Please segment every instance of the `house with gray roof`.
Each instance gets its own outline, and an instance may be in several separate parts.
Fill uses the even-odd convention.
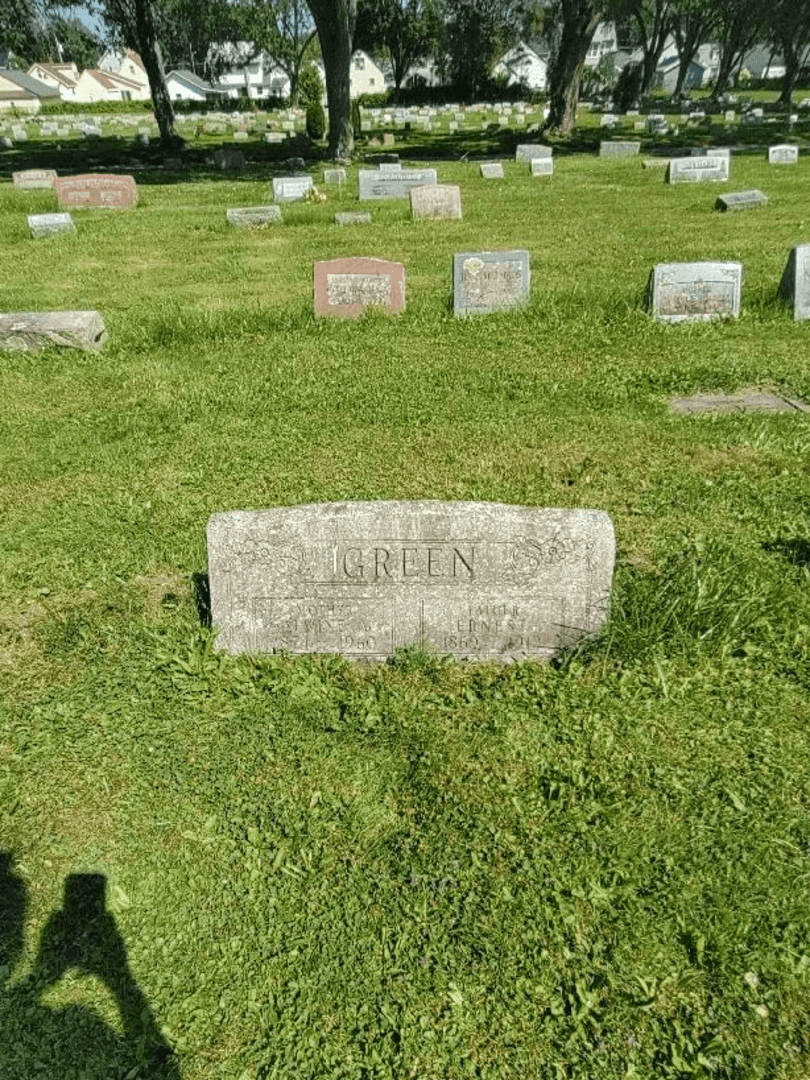
[[[15,68],[0,68],[0,111],[22,110],[34,113],[39,112],[43,100],[60,98],[59,90],[33,77],[26,72]]]

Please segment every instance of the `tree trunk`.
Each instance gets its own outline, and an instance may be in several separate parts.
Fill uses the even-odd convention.
[[[666,15],[661,13],[660,8],[656,8],[652,26],[648,33],[642,17],[638,11],[634,13],[643,43],[643,52],[642,81],[640,92],[642,97],[647,95],[652,89],[659,60],[670,31],[670,22]]]
[[[138,42],[138,50],[148,75],[155,116],[161,135],[161,142],[165,147],[175,148],[185,143],[174,130],[175,117],[167,86],[160,48],[157,38],[151,0],[135,0],[135,26]]]
[[[783,52],[785,64],[785,73],[783,80],[780,95],[776,103],[790,109],[792,104],[792,96],[798,76],[800,65],[800,59],[797,51],[792,48],[789,49],[785,48]]]
[[[356,0],[307,0],[318,32],[325,71],[329,121],[329,152],[334,159],[350,157],[354,144],[354,135],[351,119],[350,74],[354,29],[356,18]]]
[[[550,113],[544,129],[562,135],[568,135],[574,129],[581,78],[588,50],[596,29],[602,17],[601,11],[597,11],[595,0],[562,0],[563,21],[559,47],[553,62],[550,77]]]

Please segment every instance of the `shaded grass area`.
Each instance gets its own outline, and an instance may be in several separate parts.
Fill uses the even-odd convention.
[[[483,182],[472,165],[441,164],[440,179],[462,185],[465,221],[430,225],[408,221],[407,203],[373,206],[375,225],[360,233],[331,226],[331,214],[354,205],[354,181],[325,204],[286,206],[283,228],[229,233],[224,209],[269,201],[269,180],[143,187],[140,207],[114,216],[75,213],[80,233],[56,244],[27,238],[24,211],[52,209],[49,194],[0,191],[4,310],[95,306],[109,323],[110,345],[98,356],[51,352],[0,360],[0,851],[0,891],[8,917],[0,941],[0,1060],[11,1077],[360,1077],[709,1077],[801,1080],[810,1067],[808,687],[810,662],[808,426],[805,415],[674,416],[666,395],[761,384],[809,401],[807,333],[774,298],[790,247],[805,240],[806,162],[780,171],[758,158],[733,159],[731,190],[760,187],[772,201],[756,214],[715,215],[716,185],[670,188],[638,163],[568,158],[546,183],[509,164],[505,182]],[[221,658],[204,623],[205,523],[213,511],[325,500],[428,497],[607,509],[617,527],[618,557],[611,617],[600,639],[554,664],[465,665],[406,650],[387,665],[360,668],[333,657]],[[745,264],[744,315],[736,324],[667,328],[641,311],[648,270],[658,261],[738,258]],[[407,266],[408,310],[396,321],[372,314],[356,324],[316,323],[311,314],[312,261],[351,253],[397,258]],[[453,251],[526,246],[533,255],[532,303],[524,313],[456,322],[449,311]]]

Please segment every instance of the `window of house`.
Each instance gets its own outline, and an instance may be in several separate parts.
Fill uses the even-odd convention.
[[[355,70],[364,70],[365,65],[363,57],[357,57],[354,62]]]

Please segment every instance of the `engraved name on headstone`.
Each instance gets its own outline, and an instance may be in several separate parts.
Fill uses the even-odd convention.
[[[0,348],[12,351],[33,352],[52,346],[75,348],[87,351],[98,351],[106,340],[106,329],[98,311],[84,311],[68,311],[0,314]]]
[[[408,198],[409,191],[412,187],[437,184],[437,173],[435,169],[402,169],[396,172],[381,172],[377,170],[360,169],[359,176],[359,200]]]
[[[656,265],[651,274],[648,294],[653,316],[657,321],[675,322],[710,321],[727,316],[739,316],[740,308],[743,267],[739,262],[700,262],[696,263],[669,263]]]
[[[641,142],[621,141],[600,141],[599,157],[618,157],[637,156],[640,151]]]
[[[766,205],[768,201],[767,197],[760,190],[755,189],[747,191],[730,193],[719,196],[714,207],[722,212],[737,211]]]
[[[77,176],[55,177],[54,188],[59,204],[67,207],[116,208],[135,206],[138,201],[138,190],[133,175],[86,174]]]
[[[528,301],[530,284],[530,262],[528,250],[512,250],[511,251],[455,253],[454,258],[454,315],[487,314],[525,305]]]
[[[498,162],[482,163],[480,166],[480,172],[483,179],[503,179],[505,174],[502,163]]]
[[[553,154],[553,148],[545,145],[532,143],[534,144],[520,144],[516,147],[515,158],[516,161],[529,161],[540,158],[551,158]]]
[[[217,648],[229,653],[339,653],[349,658],[383,662],[401,647],[415,644],[462,658],[511,660],[527,656],[547,658],[599,631],[607,615],[615,556],[615,540],[611,518],[601,510],[542,509],[493,503],[391,502],[336,503],[216,514],[208,521],[207,537],[212,623],[218,629]]]
[[[799,155],[799,146],[790,144],[769,146],[768,155],[768,162],[773,165],[786,164],[797,164]]]
[[[46,189],[53,189],[57,174],[55,170],[47,169],[30,169],[12,173],[13,185],[17,190]]]
[[[233,208],[227,210],[226,217],[229,224],[237,228],[260,228],[268,224],[282,222],[281,208],[277,205],[251,207]]]
[[[298,201],[307,197],[313,186],[312,178],[308,175],[289,177],[278,177],[273,179],[272,183],[274,200],[277,202]]]
[[[792,250],[778,290],[779,297],[793,305],[794,321],[805,321],[810,319],[810,244],[803,244],[796,247]]]
[[[409,188],[409,195],[413,220],[434,220],[443,219],[462,220],[462,215],[460,188],[456,185],[440,184],[433,184]]]
[[[400,263],[370,257],[349,257],[340,259],[319,262],[314,265],[314,309],[316,315],[335,318],[357,318],[370,306],[380,307],[394,314],[404,311],[405,305],[405,269]]]
[[[76,227],[70,214],[66,212],[62,213],[30,214],[26,218],[33,238],[41,238],[54,235],[70,233],[76,233]]]
[[[707,156],[698,157],[687,157],[670,159],[665,182],[672,184],[681,182],[728,181],[730,159],[726,156]]]

